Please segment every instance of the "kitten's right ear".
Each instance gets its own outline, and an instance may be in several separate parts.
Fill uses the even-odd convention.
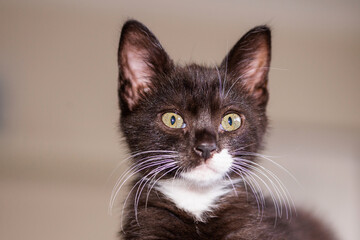
[[[118,90],[119,98],[122,109],[133,110],[145,93],[150,91],[154,77],[159,74],[165,74],[172,67],[172,62],[156,38],[149,29],[139,22],[134,20],[128,20],[123,26],[120,39],[118,53],[119,81]]]

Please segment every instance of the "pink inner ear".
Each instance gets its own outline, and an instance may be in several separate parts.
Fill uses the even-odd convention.
[[[125,77],[127,78],[131,81],[132,87],[134,91],[138,91],[142,89],[146,88],[146,86],[150,84],[150,80],[149,79],[151,72],[148,65],[146,64],[145,60],[145,56],[139,52],[128,51],[126,54],[127,63],[127,67],[125,69]]]
[[[266,88],[266,76],[265,76],[268,71],[269,66],[268,65],[268,53],[266,48],[260,48],[255,55],[253,60],[249,62],[248,66],[246,67],[246,71],[244,75],[245,83],[246,87],[248,88],[250,92],[254,93],[255,90],[262,85]]]
[[[123,69],[125,78],[127,78],[130,82],[130,86],[126,89],[127,93],[126,95],[129,106],[131,109],[137,103],[141,95],[149,90],[149,86],[151,82],[150,77],[152,72],[150,68],[145,61],[146,61],[146,54],[135,48],[130,47],[124,51],[123,59],[124,65],[123,63],[124,68]]]

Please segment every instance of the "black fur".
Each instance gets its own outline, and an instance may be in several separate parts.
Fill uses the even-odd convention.
[[[137,21],[132,20],[125,23],[122,30],[118,53],[119,69],[119,105],[121,110],[120,125],[131,152],[135,153],[140,151],[144,154],[134,155],[133,162],[139,164],[153,155],[158,150],[179,152],[175,163],[184,171],[190,170],[207,160],[195,149],[202,144],[212,144],[217,147],[214,152],[219,152],[223,149],[235,150],[242,147],[244,152],[258,152],[261,148],[267,124],[266,107],[268,100],[267,85],[271,54],[271,35],[268,26],[259,26],[246,33],[235,45],[219,66],[209,67],[192,64],[184,66],[175,65],[165,52],[156,38],[146,27]],[[263,217],[259,219],[259,210],[254,196],[246,193],[244,185],[238,184],[236,188],[238,195],[231,192],[217,200],[217,208],[210,212],[204,214],[204,221],[196,221],[192,215],[180,209],[155,188],[144,187],[139,199],[139,205],[134,207],[135,190],[129,198],[122,234],[124,239],[278,239],[333,239],[323,226],[307,214],[300,213],[290,221],[276,216],[272,204],[267,202]],[[225,131],[219,127],[222,117],[231,111],[240,115],[243,123],[239,129],[231,132]],[[182,116],[186,124],[186,128],[170,129],[161,122],[161,115],[167,112],[175,112]],[[161,171],[158,176],[167,179],[177,177],[176,170],[170,171],[166,168]],[[141,178],[159,166],[149,166],[139,172],[134,184],[138,183]],[[234,179],[239,177],[235,172],[229,172],[230,177]],[[254,156],[241,156],[255,162]],[[142,71],[137,72],[138,65]],[[136,59],[133,65],[131,59]]]

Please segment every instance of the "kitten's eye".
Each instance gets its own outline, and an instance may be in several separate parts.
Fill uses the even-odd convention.
[[[232,113],[225,115],[222,119],[221,126],[220,126],[223,130],[228,131],[233,131],[237,129],[241,126],[242,122],[241,118],[238,114]]]
[[[162,115],[162,121],[167,127],[174,128],[184,128],[186,125],[183,120],[183,118],[179,115],[178,114],[169,112]]]

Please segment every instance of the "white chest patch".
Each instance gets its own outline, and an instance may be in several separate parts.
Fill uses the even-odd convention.
[[[174,180],[160,180],[157,189],[170,199],[175,203],[177,207],[190,213],[195,216],[196,220],[202,221],[202,215],[203,213],[211,210],[216,207],[215,203],[217,199],[229,192],[231,190],[226,185],[220,184],[212,186],[204,187],[194,186],[190,186],[188,182],[179,178]]]
[[[216,207],[216,201],[222,196],[231,191],[231,183],[227,181],[226,174],[229,170],[233,161],[227,150],[223,150],[215,155],[205,163],[187,172],[180,173],[181,179],[160,180],[157,185],[157,189],[174,202],[178,208],[186,211],[195,216],[196,220],[203,221],[202,216],[204,212],[210,211]]]

